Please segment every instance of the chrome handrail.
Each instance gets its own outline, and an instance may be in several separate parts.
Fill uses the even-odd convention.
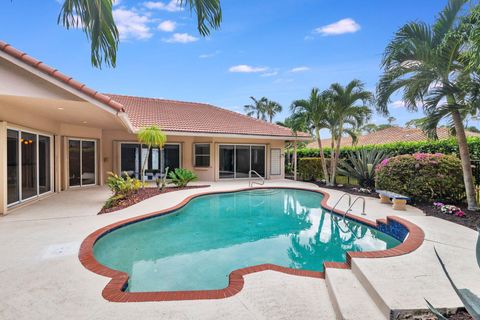
[[[330,214],[332,214],[334,210],[343,198],[346,196],[348,197],[348,205],[350,206],[352,201],[351,196],[350,194],[346,193],[344,193],[337,201],[330,211]]]
[[[264,185],[265,181],[265,180],[259,173],[254,170],[250,170],[249,173],[249,187],[253,187],[254,184],[260,185]],[[260,182],[252,181],[252,173],[253,173],[261,179],[261,184]]]
[[[365,211],[366,201],[364,197],[358,196],[360,197],[355,198],[353,202],[349,207],[347,210],[344,214],[344,219],[346,215],[351,210],[353,206],[357,201],[357,200],[361,199],[363,201],[363,205],[361,215],[366,215]]]

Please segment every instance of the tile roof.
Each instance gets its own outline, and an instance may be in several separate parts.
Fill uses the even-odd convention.
[[[420,129],[414,128],[404,128],[395,126],[360,136],[357,143],[357,146],[368,145],[373,145],[400,142],[427,141],[428,139],[424,132]],[[442,127],[437,129],[437,132],[439,139],[445,139],[451,137],[447,128]],[[352,146],[352,139],[349,137],[342,137],[341,146]],[[322,144],[325,146],[331,146],[331,139],[322,139]],[[318,148],[318,144],[315,140],[307,146],[311,148]],[[468,131],[467,132],[467,136],[480,136],[480,134]]]
[[[124,106],[127,114],[132,124],[135,128],[139,128],[151,125],[157,125],[165,131],[199,133],[222,134],[251,135],[266,136],[292,137],[291,129],[274,124],[259,120],[228,110],[204,103],[187,102],[111,94],[105,94]],[[299,137],[310,137],[305,133],[301,133]]]
[[[0,40],[0,51],[2,51],[14,58],[21,61],[54,78],[85,94],[110,107],[118,111],[124,112],[123,106],[109,97],[86,86],[86,85],[75,80],[71,77],[66,75],[38,60],[30,56],[23,52],[16,49],[9,44]]]

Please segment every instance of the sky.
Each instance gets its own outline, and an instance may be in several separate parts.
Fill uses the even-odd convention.
[[[175,0],[148,1],[136,0],[120,0],[114,4],[114,14],[121,36],[116,68],[97,69],[91,66],[89,44],[81,30],[67,30],[56,24],[62,0],[15,0],[0,2],[0,39],[67,74],[101,92],[209,103],[243,113],[243,106],[250,103],[250,95],[259,98],[263,96],[280,103],[285,110],[274,119],[282,120],[290,114],[289,105],[296,99],[307,98],[312,87],[326,89],[335,82],[345,85],[353,79],[360,79],[368,90],[374,90],[381,71],[381,58],[384,50],[398,28],[409,21],[418,20],[430,23],[446,3],[446,0],[370,0],[366,1],[350,0],[222,0],[223,20],[220,30],[213,31],[209,37],[201,37],[196,28],[195,16],[179,7]],[[399,126],[409,120],[421,117],[421,112],[411,113],[406,111],[399,97],[394,96],[389,109]],[[386,123],[386,119],[376,113],[371,121],[377,124]]]

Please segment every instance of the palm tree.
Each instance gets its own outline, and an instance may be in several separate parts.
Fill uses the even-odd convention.
[[[282,106],[278,103],[274,101],[268,100],[267,100],[264,107],[264,112],[267,117],[268,115],[269,121],[271,124],[273,121],[273,117],[277,114],[281,112],[282,112]]]
[[[326,118],[327,111],[332,103],[331,95],[327,91],[319,92],[319,88],[313,88],[308,99],[297,100],[292,103],[291,108],[292,112],[298,116],[304,118],[308,128],[314,131],[318,144],[324,178],[328,183],[329,180],[329,174],[327,168],[325,157],[320,135],[321,130],[327,127]]]
[[[476,202],[470,156],[463,121],[468,113],[474,112],[475,107],[468,103],[473,75],[469,73],[467,64],[462,57],[464,46],[464,39],[455,36],[459,23],[460,12],[467,0],[451,0],[432,25],[421,22],[411,22],[401,27],[386,49],[383,57],[382,64],[384,71],[377,86],[377,103],[379,111],[388,114],[388,105],[391,95],[398,91],[403,91],[403,100],[408,110],[416,111],[421,104],[428,120],[421,125],[431,136],[436,137],[433,126],[441,120],[445,119],[450,122],[455,131],[461,160],[468,205],[469,210],[479,210]]]
[[[253,102],[253,104],[247,105],[244,106],[244,109],[247,115],[251,117],[256,117],[256,119],[266,120],[265,111],[265,107],[268,101],[267,97],[263,97],[257,100],[255,97],[251,96],[250,98]]]
[[[84,32],[91,43],[91,62],[93,66],[101,68],[102,64],[109,66],[115,67],[119,40],[119,33],[113,17],[112,6],[113,8],[113,0],[64,0],[57,22],[68,29],[73,28],[81,28]],[[197,16],[197,27],[199,32],[202,36],[206,36],[210,34],[210,29],[219,29],[222,19],[222,12],[220,4],[220,0],[179,0],[178,2],[181,7],[188,7],[191,12],[195,12]]]
[[[353,143],[357,138],[357,132],[360,127],[364,125],[366,121],[370,119],[371,111],[365,104],[373,100],[373,94],[364,89],[364,84],[358,80],[353,80],[344,87],[337,83],[332,84],[329,91],[333,101],[332,108],[327,114],[329,126],[332,136],[331,171],[329,185],[335,185],[336,170],[340,153],[341,139],[344,134],[351,135]],[[358,102],[362,102],[361,106],[356,105]]]
[[[294,151],[293,162],[294,180],[297,181],[297,148],[298,144],[297,139],[299,132],[304,132],[308,131],[307,122],[303,113],[295,113],[289,117],[284,120],[284,126],[290,128],[295,138],[293,141],[293,147]]]
[[[149,156],[151,148],[154,147],[162,148],[165,144],[167,140],[166,134],[158,127],[153,125],[154,126],[147,127],[140,129],[137,134],[137,138],[140,143],[147,146],[148,150],[144,160],[143,161],[141,170],[142,178],[141,178],[144,183],[145,172],[145,168],[148,161]]]

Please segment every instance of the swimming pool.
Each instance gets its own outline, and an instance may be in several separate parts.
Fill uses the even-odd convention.
[[[100,235],[92,242],[94,259],[100,264],[128,275],[128,283],[122,290],[134,293],[168,291],[211,290],[226,288],[229,283],[229,276],[234,270],[267,263],[299,270],[323,271],[323,262],[345,262],[347,251],[369,251],[386,250],[399,245],[401,241],[370,226],[329,213],[320,206],[323,195],[317,192],[292,189],[256,189],[252,190],[205,195],[192,199],[184,206],[166,215],[157,216],[123,225]]]

